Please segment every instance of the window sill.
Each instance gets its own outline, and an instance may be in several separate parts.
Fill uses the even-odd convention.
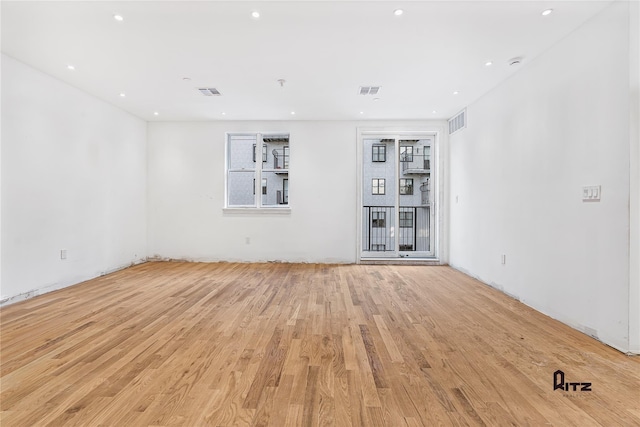
[[[236,215],[291,215],[291,207],[271,207],[273,208],[265,207],[260,208],[250,207],[245,208],[223,208],[223,214]]]

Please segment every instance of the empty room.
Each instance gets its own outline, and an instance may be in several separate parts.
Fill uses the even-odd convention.
[[[0,426],[336,426],[640,426],[640,2],[635,0],[539,1],[4,1],[0,2],[0,190]]]

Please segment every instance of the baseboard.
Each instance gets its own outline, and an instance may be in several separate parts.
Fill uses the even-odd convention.
[[[146,263],[148,260],[146,258],[98,272],[96,274],[78,281],[70,282],[72,283],[61,282],[48,285],[15,295],[14,296],[4,297],[0,300],[0,308],[6,306],[30,299],[34,297],[69,287],[118,271],[128,268],[135,265]]]
[[[596,330],[583,325],[573,323],[559,318],[547,312],[543,311],[539,308],[524,301],[517,295],[508,292],[500,285],[496,283],[486,281],[476,275],[471,273],[465,269],[451,264],[451,268],[452,268],[478,281],[483,284],[492,288],[538,312],[571,328],[590,337],[591,338],[615,350],[630,356],[638,355],[639,354],[629,349],[616,344],[614,339],[601,337]]]

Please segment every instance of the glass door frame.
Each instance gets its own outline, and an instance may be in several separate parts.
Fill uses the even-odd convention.
[[[396,130],[386,129],[378,130],[374,129],[368,130],[358,128],[358,143],[357,147],[358,165],[357,171],[358,175],[358,190],[357,252],[359,261],[376,260],[386,260],[390,261],[405,260],[418,260],[423,259],[432,260],[438,260],[440,204],[439,178],[440,172],[440,163],[438,153],[440,130],[414,130],[400,129]],[[394,139],[394,159],[386,159],[394,161],[395,200],[393,208],[395,218],[392,224],[396,227],[393,236],[394,246],[393,251],[385,251],[383,255],[376,251],[363,251],[364,226],[367,219],[364,214],[365,200],[364,187],[365,155],[364,150],[365,140],[378,139]],[[430,251],[400,251],[400,195],[399,186],[401,175],[400,148],[400,140],[413,139],[431,139],[431,160],[429,181],[430,191],[429,227]],[[414,191],[419,191],[419,186],[414,185]],[[414,233],[418,231],[414,228]]]

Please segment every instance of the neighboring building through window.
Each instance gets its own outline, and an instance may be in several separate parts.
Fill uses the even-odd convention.
[[[375,228],[385,228],[386,225],[385,222],[386,217],[385,212],[375,211],[374,211],[370,214],[372,214],[372,227]]]
[[[267,180],[268,179],[264,178],[262,180],[262,195],[267,195]],[[253,193],[255,196],[255,178],[254,180]]]
[[[372,244],[371,247],[371,251],[384,251],[386,250],[384,244]]]
[[[413,180],[412,178],[406,179],[408,178],[401,178],[399,181],[400,186],[399,191],[400,191],[400,195],[413,195]]]
[[[286,207],[288,203],[289,189],[288,185],[289,151],[289,134],[274,134],[246,133],[244,134],[227,134],[227,168],[226,172],[227,198],[226,207],[258,208],[267,207]],[[256,186],[259,181],[260,187],[259,194],[256,194]],[[262,147],[260,151],[256,149]]]
[[[379,178],[376,178],[372,179],[372,194],[375,195],[384,195],[385,193],[385,179]]]
[[[288,204],[288,196],[289,192],[288,183],[289,182],[288,177],[287,179],[283,179],[283,197],[282,204]]]
[[[414,147],[412,146],[401,146],[400,149],[400,161],[403,162],[412,162],[413,160],[413,151]]]
[[[386,162],[386,146],[384,145],[373,145],[372,148],[372,161],[375,162]]]
[[[262,160],[263,162],[267,162],[267,145],[265,144],[263,144],[262,149]],[[256,144],[254,144],[253,147],[253,160],[255,163],[256,159]]]
[[[413,226],[413,212],[411,211],[400,211],[399,214],[399,227],[402,228],[412,228]]]

